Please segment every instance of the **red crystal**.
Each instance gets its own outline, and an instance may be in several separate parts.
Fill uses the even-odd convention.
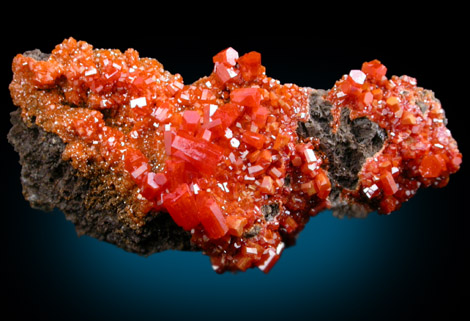
[[[252,117],[253,122],[257,125],[258,128],[263,128],[266,124],[267,118],[269,114],[269,110],[265,107],[264,106],[260,106],[260,107],[253,111],[251,115]]]
[[[273,150],[275,150],[279,151],[289,143],[290,139],[289,135],[288,135],[284,133],[279,133],[276,137],[276,139],[273,146]]]
[[[361,84],[356,83],[352,77],[348,76],[347,76],[344,82],[341,83],[341,89],[345,94],[354,95],[358,96],[361,92]]]
[[[238,75],[238,71],[237,71],[232,67],[220,63],[216,63],[215,66],[214,70],[215,74],[220,82],[224,85],[225,84],[231,80],[234,80]]]
[[[272,152],[267,149],[264,149],[261,151],[258,150],[259,153],[256,154],[256,159],[252,160],[254,161],[256,165],[259,165],[263,167],[263,168],[267,168],[272,162]]]
[[[183,129],[187,132],[191,134],[194,134],[198,129],[200,125],[200,121],[201,115],[196,111],[187,110],[185,111],[184,111],[182,116],[183,120]]]
[[[204,174],[210,175],[213,174],[217,166],[223,155],[223,150],[218,146],[202,139],[199,139],[190,135],[185,132],[178,132],[171,145],[173,156],[176,151],[182,152],[177,155],[189,163]]]
[[[383,198],[380,203],[380,206],[382,213],[387,214],[388,214],[396,210],[400,203],[397,199],[392,196],[387,196]]]
[[[326,174],[322,171],[321,170],[317,176],[315,176],[315,183],[317,194],[320,199],[326,199],[329,194],[331,190],[331,184]]]
[[[244,88],[234,89],[230,94],[230,98],[232,102],[241,105],[255,109],[257,109],[260,105],[261,98],[261,94],[259,88],[250,87],[248,88]]]
[[[162,189],[162,187],[166,181],[166,177],[161,173],[147,172],[142,182],[142,195],[149,200],[153,200],[157,198],[157,196],[161,193]]]
[[[279,259],[282,251],[284,247],[283,243],[280,243],[276,249],[272,249],[272,248],[268,249],[262,257],[261,260],[262,263],[259,265],[259,269],[265,273],[268,273]]]
[[[311,196],[317,193],[316,187],[315,186],[315,182],[313,181],[307,181],[309,182],[302,183],[300,187],[301,187],[302,192],[306,193],[307,195]]]
[[[238,52],[232,48],[230,47],[220,52],[216,55],[213,58],[214,65],[216,63],[221,63],[230,66],[235,66],[239,57]]]
[[[266,139],[264,135],[255,132],[247,131],[242,136],[242,140],[250,146],[251,146],[258,150],[262,148]]]
[[[215,112],[212,118],[215,119],[221,119],[223,127],[227,128],[228,127],[232,125],[239,116],[241,113],[239,107],[236,105],[231,103],[227,103],[219,107]]]
[[[361,93],[360,100],[364,105],[368,105],[372,103],[374,98],[374,96],[372,92],[366,92],[362,94]]]
[[[384,191],[385,195],[391,195],[395,194],[398,190],[398,187],[391,173],[387,171],[385,173],[380,176],[380,182],[382,183],[382,187]]]
[[[197,208],[196,201],[190,190],[188,185],[183,183],[175,188],[174,192],[165,194],[163,197],[163,204],[168,212],[171,216],[175,222],[177,224],[182,227],[186,230],[190,230],[198,225],[200,221],[196,211],[193,210]]]
[[[273,195],[274,194],[276,189],[275,188],[273,179],[269,176],[264,176],[261,183],[260,188],[260,192],[261,192],[265,194]]]
[[[384,78],[388,69],[385,66],[381,64],[379,60],[374,60],[372,61],[363,63],[361,70],[376,82],[380,82],[385,79]]]
[[[257,78],[262,71],[261,60],[261,55],[257,52],[253,51],[242,56],[238,61],[240,68],[241,74],[244,80],[248,81],[252,81]]]
[[[201,192],[197,195],[198,207],[198,217],[208,234],[211,239],[217,239],[225,235],[228,231],[228,227],[224,216],[219,206],[213,197],[209,193],[205,192]]]
[[[245,217],[238,215],[231,215],[226,218],[226,223],[230,234],[235,236],[240,237],[242,236],[244,232],[244,228],[248,221]]]
[[[434,154],[436,155],[427,155],[423,158],[419,167],[419,171],[422,176],[426,178],[435,178],[439,176],[442,172],[446,170],[446,162],[443,158],[443,157],[438,154]]]
[[[169,187],[173,190],[183,182],[185,182],[188,175],[190,171],[191,165],[184,161],[184,160],[177,157],[172,157],[167,159],[165,163],[166,174],[165,176],[168,180]]]
[[[134,182],[139,183],[143,183],[150,168],[147,159],[140,150],[130,148],[125,152],[124,157],[125,162],[124,164],[125,168],[130,175]]]

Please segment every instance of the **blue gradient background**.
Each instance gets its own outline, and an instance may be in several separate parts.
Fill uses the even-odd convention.
[[[418,85],[434,90],[446,109],[450,128],[464,155],[464,166],[446,188],[420,190],[417,196],[392,215],[382,217],[373,212],[367,219],[336,219],[327,211],[313,218],[299,236],[296,246],[286,249],[275,267],[266,275],[255,269],[244,273],[219,275],[212,271],[208,257],[198,253],[170,251],[146,257],[128,253],[114,246],[86,236],[77,237],[73,225],[58,211],[45,213],[31,209],[21,195],[20,174],[17,155],[6,142],[2,165],[9,169],[2,172],[3,201],[6,205],[1,226],[2,246],[2,310],[18,317],[32,313],[36,319],[59,320],[177,320],[191,319],[212,320],[357,320],[414,320],[436,316],[445,320],[462,306],[463,300],[457,291],[461,289],[465,269],[463,257],[468,255],[468,220],[460,208],[465,198],[463,185],[466,177],[464,132],[458,113],[458,104],[447,85],[448,70],[441,55],[418,49],[411,52],[389,52],[387,48],[371,45],[347,49],[340,44],[316,44],[303,38],[286,40],[275,38],[236,38],[215,42],[211,39],[190,39],[183,43],[165,38],[160,46],[153,45],[150,37],[112,37],[63,31],[42,39],[26,34],[16,35],[23,40],[11,47],[2,61],[3,74],[2,95],[6,107],[2,113],[2,138],[10,127],[7,113],[14,109],[6,89],[11,79],[10,62],[16,53],[35,48],[48,52],[66,37],[71,36],[85,40],[99,48],[136,48],[142,56],[156,57],[172,73],[180,72],[187,84],[210,72],[212,67],[211,56],[230,45],[242,54],[252,50],[261,51],[268,75],[279,80],[317,88],[330,88],[341,75],[361,66],[363,61],[379,58],[388,68],[389,74],[406,74],[418,78]],[[447,44],[446,39],[433,39],[439,43]]]

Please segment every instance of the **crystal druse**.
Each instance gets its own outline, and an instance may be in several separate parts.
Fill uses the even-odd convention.
[[[185,84],[180,74],[171,74],[155,59],[141,58],[133,48],[126,51],[95,49],[88,43],[70,38],[58,45],[49,56],[36,51],[17,55],[13,62],[13,79],[10,89],[14,104],[19,107],[9,139],[20,153],[24,168],[28,165],[18,138],[27,130],[58,139],[61,145],[54,157],[71,168],[69,184],[85,184],[83,193],[94,191],[74,208],[62,207],[63,212],[73,212],[73,219],[79,231],[108,241],[133,252],[148,254],[169,248],[200,249],[211,258],[213,268],[218,272],[244,270],[255,266],[266,273],[274,266],[286,245],[291,244],[310,218],[324,209],[332,209],[336,215],[363,216],[372,211],[389,214],[414,195],[420,186],[445,187],[451,174],[458,171],[463,158],[446,125],[443,109],[431,91],[418,87],[416,79],[408,76],[386,76],[387,68],[377,60],[364,63],[360,69],[352,70],[327,91],[285,84],[268,76],[257,51],[240,55],[231,47],[213,56],[213,73],[191,84]],[[106,219],[87,219],[87,213],[101,206],[100,201],[110,205],[103,210]],[[33,185],[24,180],[25,195],[34,207]],[[181,239],[180,245],[158,246],[158,238],[170,243],[172,238]],[[58,200],[36,207],[45,208],[57,206]],[[151,248],[143,251],[139,242]],[[39,148],[35,154],[48,152]]]

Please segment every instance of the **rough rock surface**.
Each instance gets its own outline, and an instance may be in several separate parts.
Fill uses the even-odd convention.
[[[386,132],[375,123],[366,118],[359,118],[354,120],[350,120],[349,115],[350,110],[346,108],[342,110],[340,121],[340,125],[337,131],[333,133],[331,126],[333,119],[331,112],[332,104],[322,98],[327,92],[323,90],[314,90],[311,95],[309,108],[310,112],[310,119],[305,123],[300,123],[297,131],[299,136],[304,137],[318,137],[320,140],[320,148],[326,155],[329,161],[329,177],[332,182],[332,190],[330,195],[330,199],[334,215],[341,217],[345,216],[356,217],[364,217],[371,211],[363,205],[344,202],[338,197],[343,188],[351,190],[356,189],[358,181],[358,174],[362,167],[366,158],[371,157],[382,149],[383,144],[387,137]]]
[[[48,211],[58,208],[74,224],[79,235],[86,234],[98,239],[114,244],[127,251],[145,255],[170,249],[183,250],[197,250],[190,242],[190,233],[183,230],[174,223],[170,216],[165,213],[153,213],[147,216],[147,223],[141,228],[133,229],[123,224],[119,219],[120,213],[125,207],[125,201],[110,186],[99,186],[93,179],[81,177],[71,164],[62,160],[62,155],[65,145],[57,135],[48,133],[36,126],[29,127],[21,120],[20,109],[11,113],[11,121],[13,125],[8,135],[8,139],[18,153],[22,167],[21,174],[21,181],[25,198],[33,208]]]

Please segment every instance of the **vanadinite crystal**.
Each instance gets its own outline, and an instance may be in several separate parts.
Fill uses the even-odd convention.
[[[315,138],[302,138],[297,135],[297,125],[309,118],[309,96],[312,90],[292,84],[282,84],[266,75],[259,52],[250,52],[241,56],[231,47],[213,56],[214,70],[210,75],[190,84],[184,84],[182,76],[168,73],[155,59],[140,58],[133,48],[126,51],[94,49],[87,43],[69,38],[55,48],[47,60],[39,61],[24,55],[16,56],[13,63],[14,79],[10,87],[14,103],[22,108],[22,118],[27,123],[34,123],[46,131],[56,134],[67,144],[62,156],[84,175],[100,175],[103,184],[113,184],[121,193],[133,196],[123,223],[138,227],[145,224],[146,214],[159,212],[171,216],[175,223],[192,234],[192,242],[210,256],[213,267],[217,272],[243,270],[256,266],[266,273],[274,266],[284,248],[286,239],[292,239],[304,226],[309,218],[330,205],[329,196],[333,186],[328,174],[328,159],[319,149],[319,140]],[[386,79],[386,67],[376,60],[364,64],[361,70],[353,70],[339,81],[325,98],[333,104],[333,130],[338,128],[341,108],[350,108],[350,118],[366,117],[387,131],[388,137],[382,150],[366,162],[359,174],[359,187],[355,190],[342,190],[343,196],[353,202],[373,202],[380,213],[390,213],[413,195],[421,184],[442,186],[447,183],[449,175],[458,170],[461,160],[457,145],[444,125],[442,109],[428,92],[416,87],[416,80],[406,76]],[[415,103],[418,98],[430,102],[424,111]],[[276,215],[265,215],[274,210]]]

